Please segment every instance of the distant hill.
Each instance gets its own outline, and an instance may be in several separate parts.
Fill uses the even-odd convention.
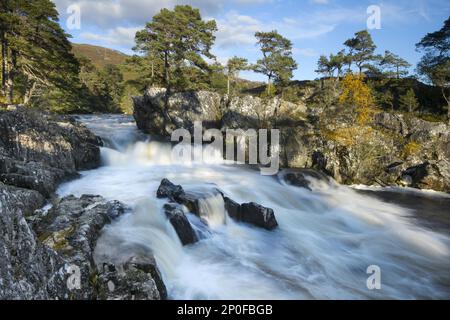
[[[76,57],[84,57],[88,59],[98,68],[102,68],[108,64],[119,65],[123,64],[129,56],[125,54],[118,51],[98,46],[91,45],[85,44],[78,44],[72,43],[72,51]]]

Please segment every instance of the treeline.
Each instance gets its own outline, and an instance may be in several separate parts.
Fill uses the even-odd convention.
[[[119,112],[120,100],[122,96],[122,73],[116,66],[109,66],[103,70],[97,70],[87,59],[77,59],[71,52],[72,46],[68,40],[70,36],[63,31],[58,22],[58,13],[53,2],[46,0],[34,0],[30,1],[16,0],[0,1],[1,79],[0,104],[4,105],[17,104],[23,104],[62,113],[81,112]]]
[[[255,33],[255,42],[260,49],[260,57],[254,64],[241,57],[233,57],[224,65],[219,64],[211,51],[216,39],[217,24],[214,20],[204,21],[199,10],[187,5],[177,5],[172,10],[163,9],[146,24],[145,28],[136,34],[134,51],[138,53],[121,65],[108,65],[103,68],[97,68],[87,59],[74,57],[68,35],[61,29],[54,4],[48,0],[10,0],[0,2],[1,82],[1,104],[21,103],[60,112],[131,112],[131,96],[138,94],[150,86],[164,86],[170,91],[207,89],[230,94],[237,94],[243,91],[250,92],[256,85],[239,79],[239,72],[249,70],[265,75],[268,83],[259,94],[267,96],[282,94],[284,98],[295,100],[300,94],[292,81],[293,73],[298,66],[294,59],[292,42],[275,31]],[[343,78],[349,74],[355,75],[371,89],[377,104],[385,109],[415,111],[425,108],[440,112],[443,104],[449,105],[449,56],[450,18],[439,31],[426,35],[417,45],[417,49],[425,53],[417,68],[417,75],[432,87],[415,80],[407,74],[411,66],[405,59],[390,51],[378,54],[370,33],[364,30],[356,33],[354,37],[344,42],[344,49],[334,54],[320,57],[317,70],[323,77],[315,94],[317,101],[326,104],[333,100],[326,95],[338,96],[344,89],[341,83]]]

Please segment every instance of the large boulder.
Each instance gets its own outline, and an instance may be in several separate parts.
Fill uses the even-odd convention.
[[[69,117],[49,115],[18,107],[15,111],[0,112],[0,181],[14,186],[36,190],[48,198],[55,189],[59,183],[67,179],[77,176],[77,171],[91,169],[100,166],[100,149],[101,141],[84,126]]]

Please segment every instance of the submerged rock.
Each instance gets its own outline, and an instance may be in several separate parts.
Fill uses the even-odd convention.
[[[290,185],[291,185],[307,189],[312,190],[310,186],[311,184],[311,179],[328,182],[330,181],[330,178],[321,172],[309,169],[293,169],[289,170],[285,170],[279,174],[284,181]]]

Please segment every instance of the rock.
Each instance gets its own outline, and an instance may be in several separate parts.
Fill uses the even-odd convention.
[[[100,165],[100,149],[101,141],[85,127],[69,117],[55,116],[39,113],[19,106],[15,111],[5,112],[0,112],[0,181],[14,186],[36,190],[46,197],[50,196],[61,182],[77,176],[77,171],[91,169]]]
[[[0,182],[0,266],[0,300],[21,299],[51,299],[50,291],[63,291],[68,289],[58,287],[55,283],[62,280],[60,269],[64,266],[63,260],[53,251],[39,242],[35,234],[26,221],[25,216],[31,214],[44,203],[44,199],[38,192],[5,185]]]
[[[241,209],[241,205],[233,200],[227,197],[224,197],[225,208],[231,218],[237,221],[242,221]]]
[[[98,299],[103,300],[162,300],[167,299],[167,291],[154,259],[142,256],[133,256],[121,266],[115,266],[114,264],[104,263],[96,280],[97,283]]]
[[[241,205],[241,210],[240,210],[242,218],[242,222],[253,224],[256,226],[269,230],[275,229],[278,225],[273,210],[252,202],[253,203],[245,203]]]
[[[167,179],[163,179],[157,191],[157,198],[168,198],[173,201],[178,198],[178,197],[184,193],[184,191],[182,187],[178,185],[175,185]]]
[[[267,230],[272,230],[279,226],[278,225],[273,210],[269,208],[267,208],[255,203],[245,203],[241,205],[227,197],[225,197],[224,200],[225,204],[225,208],[231,218],[239,222],[243,222],[248,223]]]
[[[384,112],[377,114],[375,117],[375,124],[383,128],[394,132],[395,133],[402,135],[407,135],[408,133],[408,128],[406,123],[402,116],[385,112]]]
[[[35,223],[37,236],[42,243],[55,251],[68,265],[73,266],[80,271],[80,289],[76,289],[71,292],[71,299],[93,299],[96,295],[96,291],[91,282],[92,277],[96,274],[97,270],[93,258],[93,254],[98,238],[100,237],[102,228],[107,224],[124,213],[126,209],[123,205],[115,201],[107,201],[100,196],[84,195],[80,198],[69,196],[58,200],[41,221]],[[57,298],[63,299],[66,297],[62,296]]]
[[[411,167],[410,167],[403,171],[399,179],[400,183],[403,185],[416,188],[438,190],[450,190],[450,163],[445,161],[439,162],[427,162]]]
[[[331,180],[327,176],[322,173],[321,172],[309,169],[298,169],[296,170],[292,169],[290,170],[286,170],[280,173],[281,178],[291,185],[304,188],[309,190],[313,190],[310,187],[311,182],[310,180],[311,178],[316,180],[328,182]]]
[[[199,240],[189,221],[183,211],[180,205],[174,204],[164,204],[164,210],[167,217],[174,228],[180,240],[183,245],[187,245],[195,243]]]
[[[268,230],[272,230],[278,226],[273,210],[259,205],[255,203],[250,203],[241,205],[226,197],[217,189],[213,189],[210,193],[185,192],[181,186],[176,186],[167,179],[163,179],[157,193],[163,198],[168,198],[172,201],[185,206],[193,213],[199,217],[206,225],[208,220],[207,213],[201,211],[200,201],[214,197],[220,197],[221,202],[223,198],[223,205],[230,217],[239,222],[245,222]],[[190,233],[187,223],[190,221],[185,221],[178,210],[183,211],[170,203],[163,208],[169,212],[168,218],[175,217],[177,221],[182,227],[175,228],[181,240],[180,232],[183,231],[183,238],[186,236],[184,232]]]
[[[302,104],[296,104],[284,101],[277,97],[265,99],[248,95],[231,97],[207,91],[197,91],[175,92],[168,97],[166,106],[166,88],[149,88],[143,96],[134,98],[134,115],[138,128],[146,133],[168,137],[175,129],[183,128],[192,132],[195,121],[202,121],[205,129],[211,128],[222,129],[256,129],[273,125],[278,121],[285,121],[289,119],[293,124],[297,123],[293,119],[306,112],[306,106]]]
[[[134,98],[134,115],[138,128],[147,133],[163,136],[169,135],[176,129],[181,128],[192,130],[195,121],[203,121],[204,128],[213,127],[220,127],[222,103],[222,97],[218,94],[205,91],[189,91],[172,93],[167,101],[167,109],[165,105],[166,99],[166,89],[162,88],[149,88],[141,98]]]
[[[175,185],[167,179],[163,179],[157,191],[157,198],[167,198],[173,202],[186,206],[190,212],[202,218],[202,213],[200,209],[200,200],[208,199],[220,193],[218,190],[214,190],[211,194],[192,192],[188,192],[184,191],[180,185]]]

